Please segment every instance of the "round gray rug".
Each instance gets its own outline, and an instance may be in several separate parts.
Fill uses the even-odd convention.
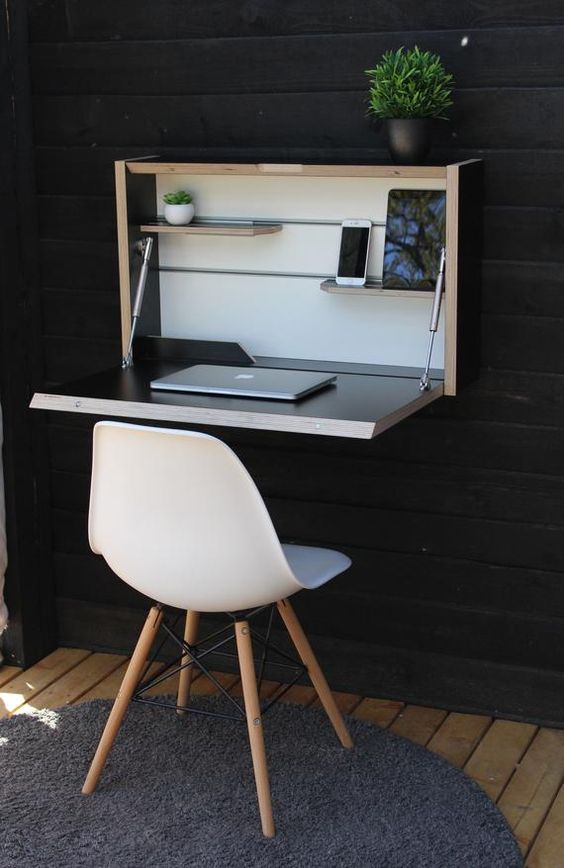
[[[103,700],[30,716],[0,722],[0,865],[4,868],[163,868],[261,866],[338,866],[342,868],[518,868],[522,863],[517,845],[502,815],[481,790],[461,772],[419,746],[367,723],[348,720],[356,746],[349,752],[340,746],[323,712],[289,705],[277,705],[265,716],[265,735],[278,837],[267,840],[261,834],[245,724],[195,715],[180,717],[168,710],[132,704],[94,795],[82,797],[80,789],[111,704]],[[196,700],[201,704],[216,706],[218,699]]]

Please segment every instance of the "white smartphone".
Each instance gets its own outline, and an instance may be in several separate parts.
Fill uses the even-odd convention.
[[[372,222],[368,219],[345,219],[342,224],[339,256],[336,277],[336,281],[338,285],[359,286],[365,285],[367,268],[370,237]]]

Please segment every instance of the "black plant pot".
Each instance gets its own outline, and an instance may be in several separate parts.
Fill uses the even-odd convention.
[[[389,152],[394,163],[402,165],[418,165],[423,163],[431,148],[433,129],[433,118],[399,118],[397,119],[385,119],[385,129]]]

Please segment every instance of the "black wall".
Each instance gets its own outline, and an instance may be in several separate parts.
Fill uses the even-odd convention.
[[[27,56],[28,37],[26,7],[15,0],[7,0],[0,12],[0,399],[2,406],[4,440],[2,453],[5,481],[8,566],[5,591],[10,613],[10,630],[0,640],[8,655],[20,660],[35,660],[51,647],[57,636],[50,566],[51,544],[49,533],[48,464],[45,438],[41,429],[31,424],[27,404],[42,379],[40,346],[41,338],[37,244],[37,221],[32,147],[29,72]]]
[[[37,178],[43,363],[47,382],[68,380],[119,362],[119,320],[112,161],[153,152],[185,160],[377,162],[385,159],[380,132],[365,116],[366,79],[363,73],[386,49],[415,44],[439,52],[458,82],[450,123],[441,125],[433,158],[442,162],[482,156],[486,167],[481,378],[457,399],[446,399],[369,443],[247,431],[220,431],[246,462],[267,499],[279,532],[285,538],[340,547],[352,556],[355,568],[323,591],[298,600],[308,628],[317,635],[334,685],[346,689],[563,723],[564,527],[564,222],[562,178],[564,174],[564,5],[554,0],[391,2],[299,0],[232,3],[227,0],[112,0],[29,0],[31,86],[33,99],[34,169]],[[91,420],[59,415],[48,418],[52,551],[60,643],[122,648],[132,634],[131,615],[143,604],[87,550],[86,526]]]

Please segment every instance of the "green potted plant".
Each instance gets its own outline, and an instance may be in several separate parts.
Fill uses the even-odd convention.
[[[194,216],[194,208],[192,196],[189,192],[182,190],[167,193],[163,196],[164,208],[164,216],[167,222],[174,225],[184,225],[190,223]]]
[[[446,111],[452,104],[453,76],[445,70],[439,56],[428,51],[422,51],[417,46],[407,50],[402,47],[395,51],[385,52],[375,69],[365,70],[370,82],[368,113],[384,120],[388,145],[392,158],[396,163],[417,165],[423,161],[430,150],[432,139],[433,123],[435,119],[446,119]]]

